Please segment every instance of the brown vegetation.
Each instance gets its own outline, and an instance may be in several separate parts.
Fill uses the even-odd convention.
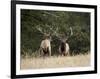
[[[27,58],[22,58],[21,61],[21,69],[33,69],[48,68],[53,68],[68,67],[83,67],[90,66],[90,62],[91,58],[90,60],[90,54],[85,54],[87,55],[83,55],[69,56],[60,56],[56,57],[58,56],[45,57],[45,58],[42,57],[38,58],[40,57],[35,58],[37,57]]]

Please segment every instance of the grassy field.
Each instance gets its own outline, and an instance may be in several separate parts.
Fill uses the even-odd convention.
[[[91,58],[90,60],[90,54],[85,54],[87,55],[83,55],[69,56],[60,56],[56,57],[58,56],[44,57],[46,58],[41,57],[39,58],[40,57],[37,58],[32,57],[34,58],[22,58],[21,61],[21,69],[33,69],[48,68],[53,68],[68,67],[81,67],[90,66],[90,62]]]

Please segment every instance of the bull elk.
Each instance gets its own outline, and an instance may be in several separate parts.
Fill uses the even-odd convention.
[[[37,30],[41,32],[43,35],[43,40],[41,42],[39,50],[40,52],[40,56],[51,56],[51,37],[49,33],[44,32],[41,28],[37,28]]]
[[[57,33],[57,29],[55,33],[56,35],[59,39],[60,41],[59,50],[59,54],[64,56],[69,55],[71,54],[69,52],[70,48],[68,42],[68,40],[69,36],[64,35],[66,34],[61,34]],[[70,36],[74,34],[73,33],[71,26],[70,28],[70,32],[71,32]]]

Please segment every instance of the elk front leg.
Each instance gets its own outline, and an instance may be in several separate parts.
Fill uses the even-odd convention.
[[[39,55],[40,57],[43,56],[43,51],[41,47],[39,50]]]

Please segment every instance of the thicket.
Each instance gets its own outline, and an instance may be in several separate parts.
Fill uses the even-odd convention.
[[[43,38],[43,34],[38,30],[36,29],[39,28],[43,30],[43,32],[49,33],[53,34],[52,33],[56,31],[56,28],[58,28],[57,34],[59,35],[62,34],[66,35],[67,38],[68,36],[68,41],[70,48],[70,50],[71,54],[75,54],[86,53],[88,51],[90,51],[90,13],[86,12],[77,12],[61,11],[55,11],[39,10],[32,10],[22,9],[21,12],[21,55],[27,55],[25,54],[32,55],[32,54],[35,55],[35,54],[38,55],[38,50],[40,46],[41,42]],[[55,35],[52,35],[52,39],[51,43],[52,49],[52,55],[54,55],[58,54],[58,49],[60,41],[59,40]],[[74,34],[70,36],[70,26],[72,29],[73,33]],[[52,30],[49,28],[53,28]]]

